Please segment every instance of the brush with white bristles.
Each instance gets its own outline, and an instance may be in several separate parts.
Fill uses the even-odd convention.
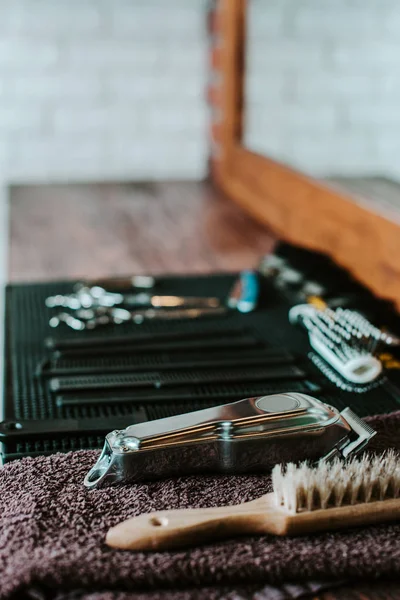
[[[321,462],[316,468],[305,463],[297,465],[291,463],[283,467],[277,464],[272,473],[273,492],[252,501],[233,506],[199,509],[182,509],[145,514],[127,520],[110,529],[107,534],[106,543],[115,548],[138,550],[163,550],[191,545],[246,534],[296,535],[394,521],[400,518],[400,455],[391,450],[382,456],[366,456],[344,463],[337,459],[331,463]]]

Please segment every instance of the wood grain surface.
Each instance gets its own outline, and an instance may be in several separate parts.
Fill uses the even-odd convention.
[[[224,271],[238,270],[256,266],[261,256],[269,252],[276,240],[265,228],[218,192],[214,191],[207,183],[171,183],[28,186],[10,188],[10,232],[9,277],[10,281],[21,281],[110,276],[168,272],[172,273]]]

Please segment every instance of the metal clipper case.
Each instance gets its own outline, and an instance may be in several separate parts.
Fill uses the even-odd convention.
[[[250,398],[216,407],[130,426],[123,430],[110,432],[106,437],[104,448],[97,462],[87,475],[84,482],[87,489],[120,482],[132,482],[199,473],[215,473],[232,474],[268,472],[275,464],[293,461],[329,459],[337,456],[345,458],[360,451],[376,433],[348,408],[341,412],[311,396],[299,393],[285,393],[260,397]]]

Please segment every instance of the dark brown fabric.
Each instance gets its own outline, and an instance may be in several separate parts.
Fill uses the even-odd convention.
[[[139,600],[153,598],[226,598],[238,600],[242,598],[296,598],[296,585],[292,595],[278,596],[285,588],[275,589],[278,584],[310,580],[389,577],[400,575],[400,525],[375,526],[370,528],[296,538],[249,537],[195,547],[184,551],[149,553],[118,551],[107,548],[104,543],[105,534],[109,527],[127,518],[147,511],[183,507],[201,507],[239,503],[255,498],[270,490],[269,478],[257,476],[220,477],[216,476],[183,478],[152,483],[88,491],[82,485],[84,476],[98,455],[91,450],[12,462],[0,470],[0,598],[46,598],[98,600]],[[390,415],[370,418],[369,422],[378,432],[369,449],[377,452],[392,446],[400,451],[400,412]]]
[[[104,591],[91,593],[84,590],[76,590],[58,593],[50,595],[52,591],[32,588],[22,597],[17,593],[18,600],[49,600],[50,596],[53,600],[215,600],[219,599],[230,600],[298,600],[302,598],[313,596],[326,590],[342,586],[343,582],[339,581],[331,582],[314,581],[295,584],[284,584],[278,587],[271,585],[259,585],[236,586],[234,591],[231,586],[221,586],[201,587],[184,590],[170,590],[143,592],[128,592]]]

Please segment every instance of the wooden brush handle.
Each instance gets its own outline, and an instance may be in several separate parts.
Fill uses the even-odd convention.
[[[127,520],[110,529],[106,537],[106,544],[115,548],[137,550],[163,550],[198,544],[203,542],[245,534],[297,535],[395,521],[400,519],[400,498],[297,513],[290,513],[274,504],[274,494],[267,494],[254,501],[232,506],[201,509],[184,509],[144,514]]]
[[[272,504],[272,495],[268,494],[254,501],[233,506],[199,509],[183,509],[144,514],[127,520],[110,529],[106,537],[106,543],[110,546],[115,548],[137,550],[161,550],[193,545],[203,542],[247,533],[252,534],[271,532],[277,533],[276,526],[275,510]]]

